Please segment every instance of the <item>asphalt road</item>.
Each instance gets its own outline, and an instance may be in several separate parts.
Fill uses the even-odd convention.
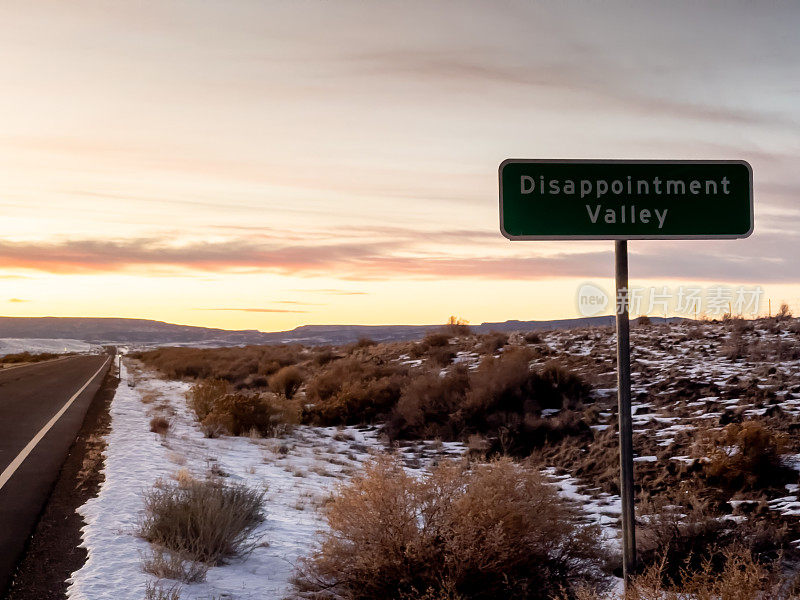
[[[0,596],[7,587],[15,565],[25,547],[76,435],[80,428],[87,410],[111,363],[110,356],[105,354],[97,356],[79,356],[0,371]]]

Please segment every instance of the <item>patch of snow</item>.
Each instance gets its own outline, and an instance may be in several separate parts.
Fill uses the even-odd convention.
[[[91,352],[101,352],[103,347],[80,340],[70,339],[50,339],[28,338],[0,338],[0,356],[25,352],[29,352],[33,354],[48,353]]]
[[[156,579],[142,571],[141,558],[151,546],[135,534],[143,509],[143,493],[160,479],[169,481],[181,468],[198,478],[205,478],[210,470],[255,489],[266,487],[265,520],[254,533],[254,540],[263,540],[252,552],[227,564],[209,569],[205,583],[182,584],[181,600],[196,600],[220,597],[250,600],[285,597],[296,560],[313,549],[317,532],[326,526],[317,508],[337,484],[359,470],[365,461],[385,449],[376,428],[345,428],[298,426],[291,435],[277,439],[238,437],[205,438],[183,398],[190,385],[186,383],[160,380],[145,374],[138,376],[136,388],[120,384],[111,405],[111,426],[103,471],[105,478],[98,495],[79,509],[87,524],[82,529],[82,546],[88,550],[87,562],[69,580],[68,598],[75,600],[96,600],[103,597],[118,600],[142,600],[147,582]],[[461,456],[465,450],[463,444],[419,442],[406,449],[420,468],[446,455]],[[165,402],[174,412],[167,437],[150,432],[149,422],[154,406]],[[141,401],[144,394],[156,394],[156,401],[148,405]],[[123,365],[122,380],[132,377],[127,365]]]

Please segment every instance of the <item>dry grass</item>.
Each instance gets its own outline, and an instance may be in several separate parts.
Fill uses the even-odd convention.
[[[145,494],[145,513],[139,527],[139,535],[155,545],[188,559],[213,565],[222,563],[226,558],[245,552],[248,537],[263,519],[262,504],[265,491],[258,492],[239,484],[227,485],[215,479],[201,480],[191,479],[180,484],[161,482]]]
[[[158,434],[164,437],[168,434],[171,426],[170,420],[165,417],[161,415],[157,415],[152,417],[149,424],[150,428],[150,431]]]
[[[179,585],[175,584],[167,586],[159,582],[153,583],[149,581],[146,583],[145,596],[145,600],[180,600],[181,596],[181,588]]]
[[[750,490],[759,490],[776,487],[781,487],[786,483],[796,481],[796,472],[783,465],[781,457],[786,447],[786,437],[760,421],[753,420],[740,423],[732,423],[719,430],[700,431],[695,449],[696,455],[709,458],[704,467],[704,473],[707,484],[729,491]]]
[[[213,438],[226,433],[233,435],[251,435],[255,432],[260,435],[274,437],[286,434],[300,419],[300,408],[298,403],[286,397],[267,393],[245,392],[232,392],[229,385],[221,379],[203,381],[193,386],[187,395],[188,403],[200,422],[206,437]]]
[[[179,552],[167,550],[156,545],[142,557],[142,570],[160,579],[171,579],[186,583],[195,583],[204,581],[209,568],[207,564],[195,560],[191,557]]]
[[[306,389],[306,399],[311,404],[303,411],[303,421],[326,426],[354,424],[373,421],[378,417],[389,413],[398,400],[407,376],[404,368],[352,358],[335,361],[327,366],[308,382]]]
[[[391,439],[408,438],[435,438],[466,441],[470,435],[479,434],[491,440],[491,451],[525,455],[546,443],[553,443],[570,436],[591,437],[591,431],[582,411],[583,403],[589,401],[590,387],[578,376],[554,363],[534,371],[529,366],[531,353],[528,349],[507,350],[498,358],[486,357],[477,370],[471,373],[461,367],[450,370],[445,377],[432,373],[417,376],[406,385],[385,429]],[[541,418],[541,411],[548,408],[561,410],[557,417]]]
[[[646,569],[644,573],[633,579],[627,593],[618,597],[622,600],[703,600],[790,600],[799,598],[797,580],[782,578],[776,573],[776,565],[765,565],[756,560],[750,551],[737,545],[733,545],[717,552],[713,560],[709,559],[698,571],[683,571],[674,585],[665,585],[661,564],[657,563]],[[578,591],[577,600],[610,600],[609,595],[587,588]],[[721,563],[721,570],[714,569],[714,563]],[[562,595],[562,600],[566,599],[568,595]]]
[[[187,395],[187,401],[197,418],[201,423],[212,411],[218,399],[230,392],[230,388],[229,383],[221,379],[206,379],[192,386]]]
[[[298,597],[337,598],[348,600],[423,598],[506,598],[511,599],[546,598],[562,587],[597,581],[599,559],[594,542],[595,530],[575,525],[576,515],[561,501],[552,487],[544,483],[538,471],[525,469],[507,459],[480,465],[469,471],[457,463],[443,463],[421,479],[407,474],[398,460],[385,456],[367,466],[363,475],[340,487],[325,510],[330,530],[322,535],[319,551],[303,562],[295,580]]]
[[[9,364],[43,362],[41,361],[51,360],[62,357],[71,356],[75,354],[74,352],[61,354],[51,353],[42,353],[34,354],[27,351],[23,351],[25,352],[8,354],[0,357],[0,363]]]
[[[282,368],[269,378],[269,386],[272,391],[278,394],[282,394],[286,399],[291,399],[298,390],[302,384],[304,379],[301,371],[295,366],[288,366]]]
[[[160,348],[155,350],[131,355],[156,368],[169,378],[176,379],[223,379],[237,388],[254,387],[264,389],[267,385],[267,378],[283,367],[298,363],[301,359],[302,348],[298,345],[266,345],[229,348],[214,348],[208,349],[173,347]]]

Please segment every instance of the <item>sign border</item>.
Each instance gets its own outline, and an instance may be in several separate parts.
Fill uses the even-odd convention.
[[[615,159],[521,159],[508,158],[501,162],[498,169],[500,210],[500,230],[503,236],[511,241],[543,240],[690,240],[725,239],[743,239],[749,237],[754,230],[753,170],[749,162],[742,160],[687,160],[669,159],[665,160],[649,159],[629,160]],[[503,182],[502,173],[505,166],[512,163],[517,164],[523,163],[532,164],[673,164],[678,165],[701,164],[733,164],[744,165],[749,171],[750,228],[746,233],[740,234],[680,235],[557,235],[513,235],[508,233],[505,228],[503,216]]]

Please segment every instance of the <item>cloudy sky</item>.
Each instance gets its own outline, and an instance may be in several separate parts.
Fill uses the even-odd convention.
[[[307,323],[438,323],[453,314],[473,321],[575,317],[577,287],[589,280],[611,288],[613,242],[511,242],[499,235],[496,167],[506,158],[746,159],[754,166],[756,231],[748,240],[688,242],[630,242],[632,284],[762,286],[774,305],[785,299],[800,313],[800,35],[800,7],[797,3],[495,2],[160,0],[151,2],[3,2],[0,13],[0,314],[145,317],[199,325],[276,330]]]

